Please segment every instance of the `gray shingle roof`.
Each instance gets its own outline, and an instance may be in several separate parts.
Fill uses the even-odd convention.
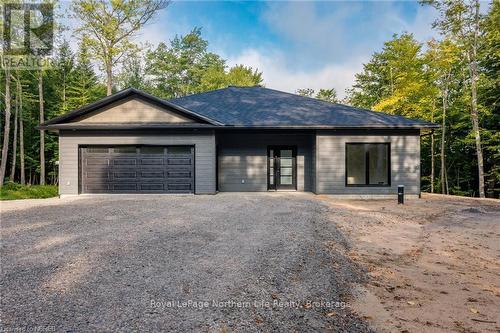
[[[170,102],[201,115],[217,121],[227,126],[258,127],[328,127],[351,128],[355,127],[384,128],[432,128],[438,126],[432,123],[353,107],[339,104],[335,104],[315,99],[261,87],[229,87],[226,88],[188,96],[170,100]]]

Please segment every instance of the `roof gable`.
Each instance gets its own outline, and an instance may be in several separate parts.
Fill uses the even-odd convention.
[[[47,121],[40,126],[40,128],[49,128],[55,125],[59,125],[77,122],[78,123],[96,123],[100,120],[106,120],[105,123],[142,123],[150,121],[133,121],[141,118],[141,115],[152,120],[159,119],[163,122],[172,123],[188,123],[186,122],[214,125],[222,125],[219,122],[176,105],[169,102],[133,88],[128,88],[95,102],[56,118]],[[134,100],[131,105],[139,106],[140,109],[129,108],[130,104],[126,103]],[[119,115],[124,116],[129,119],[118,119]],[[159,112],[165,112],[161,115]],[[146,114],[149,110],[150,114]],[[125,107],[118,107],[121,105]]]
[[[87,123],[135,123],[169,123],[173,124],[186,123],[194,123],[194,120],[178,112],[176,112],[149,102],[141,98],[136,97],[132,97],[127,99],[118,101],[70,120],[70,122]]]

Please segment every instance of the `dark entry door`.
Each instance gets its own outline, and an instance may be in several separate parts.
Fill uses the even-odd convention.
[[[128,146],[122,145],[120,146],[94,146],[80,147],[81,169],[81,193],[189,193],[194,192],[194,146]]]
[[[296,190],[296,146],[268,146],[268,189],[272,190],[291,189]]]

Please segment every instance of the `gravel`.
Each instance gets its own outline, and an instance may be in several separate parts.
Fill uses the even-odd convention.
[[[24,207],[17,202],[14,210],[2,203],[1,226],[1,331],[29,330],[66,332],[87,331],[236,331],[240,332],[283,331],[336,331],[365,332],[369,330],[366,323],[352,312],[348,305],[351,283],[362,283],[367,275],[345,255],[349,245],[335,225],[335,212],[315,196],[307,193],[224,193],[213,196],[174,195],[108,196],[82,197],[75,199],[54,199],[31,202]]]

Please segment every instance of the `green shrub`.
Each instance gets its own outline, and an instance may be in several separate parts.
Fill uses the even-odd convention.
[[[58,194],[58,187],[55,185],[21,185],[16,183],[8,182],[3,185],[0,189],[0,200],[7,200],[28,199],[45,198],[56,197]]]

